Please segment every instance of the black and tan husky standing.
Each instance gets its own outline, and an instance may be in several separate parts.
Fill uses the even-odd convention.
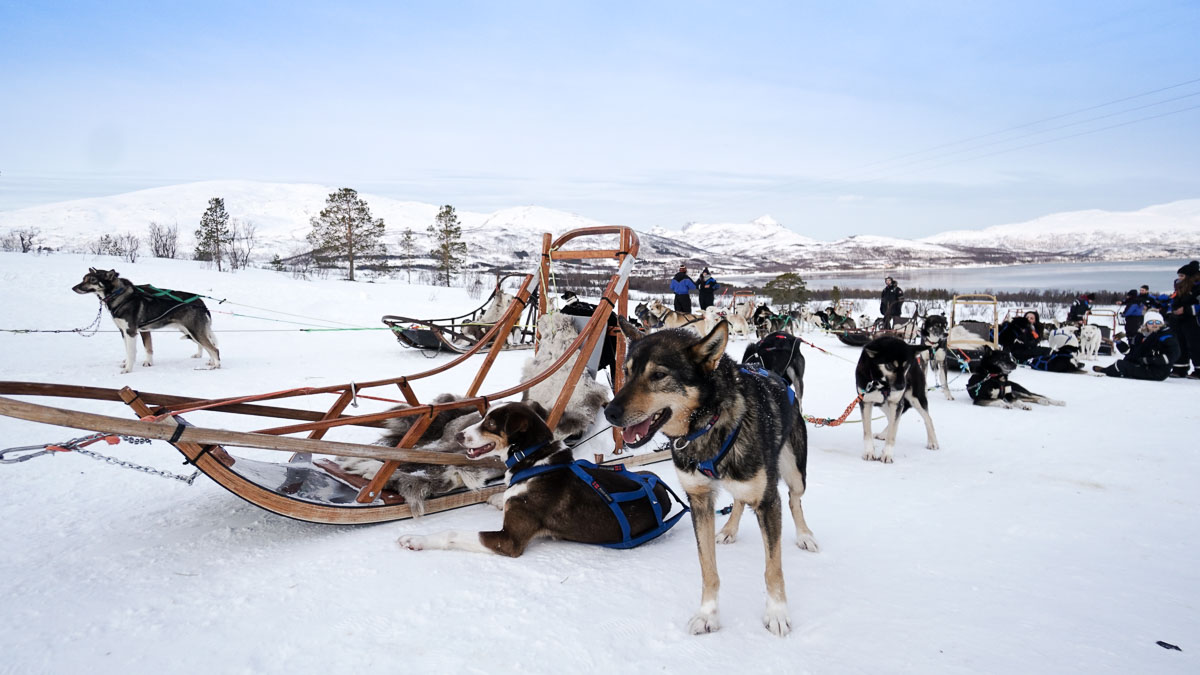
[[[913,346],[894,336],[885,336],[874,339],[864,346],[857,365],[855,377],[857,390],[861,398],[859,405],[862,418],[864,448],[863,459],[892,463],[896,434],[901,415],[911,407],[916,409],[924,421],[927,435],[927,448],[936,450],[939,446],[929,412],[924,371],[917,361],[917,354],[929,349],[929,344]],[[878,436],[872,437],[871,417],[876,404],[882,408],[887,418],[887,428]],[[874,439],[883,439],[885,443],[881,453],[874,446]]]
[[[689,498],[702,575],[701,606],[688,625],[693,635],[719,630],[718,597],[719,582],[714,544],[735,540],[743,505],[749,505],[757,515],[764,540],[768,597],[763,623],[775,635],[785,635],[791,630],[781,560],[782,517],[778,481],[786,482],[798,547],[816,552],[818,546],[802,515],[801,499],[806,487],[807,433],[798,407],[781,378],[740,367],[725,354],[729,323],[722,321],[703,338],[683,329],[667,329],[645,336],[623,320],[620,327],[631,342],[624,365],[625,383],[604,412],[614,426],[622,427],[624,441],[633,448],[645,444],[660,431],[670,440],[672,458],[682,486]],[[718,535],[715,531],[714,500],[719,485],[731,493],[735,501],[731,517]]]
[[[177,291],[167,291],[147,285],[136,286],[113,270],[99,270],[91,267],[80,283],[71,289],[78,294],[95,293],[108,309],[124,340],[126,355],[122,372],[131,373],[136,357],[136,337],[140,333],[146,354],[143,367],[153,366],[153,349],[150,331],[173,326],[198,345],[195,358],[199,358],[205,349],[210,355],[208,365],[212,368],[220,368],[220,355],[211,326],[211,315],[202,300],[194,294]]]

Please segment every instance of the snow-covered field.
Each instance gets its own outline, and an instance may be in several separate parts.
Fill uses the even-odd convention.
[[[638,549],[619,551],[562,542],[538,542],[519,560],[463,552],[403,551],[393,543],[401,533],[497,528],[501,515],[483,504],[404,522],[352,528],[306,524],[258,510],[202,477],[191,487],[67,453],[0,467],[0,673],[290,673],[369,672],[524,673],[597,672],[882,673],[901,672],[1200,673],[1200,453],[1195,452],[1200,386],[1195,381],[1139,382],[1019,370],[1014,378],[1031,389],[1068,402],[1067,407],[1021,411],[972,407],[962,390],[951,403],[932,391],[929,399],[942,450],[924,450],[924,428],[915,414],[902,420],[894,465],[862,461],[859,425],[811,429],[806,516],[823,550],[815,554],[797,550],[786,524],[784,560],[793,632],[781,640],[763,629],[763,552],[753,517],[745,519],[739,542],[718,548],[723,629],[697,638],[684,629],[699,600],[699,568],[689,523]],[[65,329],[86,326],[96,314],[96,299],[69,291],[89,266],[114,267],[132,280],[231,300],[213,308],[225,367],[197,371],[190,344],[159,334],[154,367],[119,375],[123,351],[117,334],[0,334],[0,379],[133,388],[208,397],[376,379],[424,370],[438,362],[401,347],[384,331],[304,333],[299,326],[224,313],[311,322],[276,311],[373,328],[382,314],[446,316],[479,304],[463,291],[385,282],[303,281],[261,270],[221,274],[189,262],[144,259],[135,265],[93,256],[0,254],[0,329]],[[854,350],[825,335],[810,338],[835,356],[806,347],[805,412],[834,418],[854,396]],[[0,447],[62,441],[83,433],[0,417]],[[157,441],[149,446],[92,446],[135,462],[184,473],[176,451]],[[502,354],[484,391],[495,391],[514,383],[525,353]],[[422,397],[465,390],[473,373],[451,371],[417,388]],[[252,418],[196,414],[192,422],[254,425]],[[127,416],[120,404],[81,401],[74,408]],[[330,434],[336,440],[371,441],[370,429]],[[649,467],[678,487],[667,462]],[[746,342],[734,341],[728,351],[738,357]],[[364,401],[361,413],[387,404]]]

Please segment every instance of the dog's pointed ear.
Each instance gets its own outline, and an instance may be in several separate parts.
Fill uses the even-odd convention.
[[[634,342],[643,338],[646,335],[623,317],[619,316],[617,318],[618,324],[622,332],[630,342]]]
[[[728,329],[729,325],[727,321],[721,320],[710,333],[691,347],[690,351],[694,361],[699,364],[705,372],[713,372],[724,355],[728,339]]]
[[[868,358],[876,358],[878,351],[874,349],[864,347],[864,352]]]
[[[990,346],[985,344],[982,348],[983,354],[985,357],[990,355],[993,351],[993,350]]]
[[[97,272],[96,268],[92,267],[89,268],[89,273],[97,273]]]

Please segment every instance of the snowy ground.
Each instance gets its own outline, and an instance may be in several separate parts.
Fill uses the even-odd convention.
[[[811,429],[807,518],[823,550],[815,554],[798,550],[786,525],[784,562],[794,632],[781,640],[763,629],[763,555],[754,518],[745,519],[739,542],[719,548],[722,630],[695,638],[684,629],[699,600],[699,570],[690,523],[630,552],[558,542],[538,542],[519,560],[459,552],[401,551],[393,542],[402,533],[496,528],[500,513],[481,505],[402,522],[360,527],[313,526],[260,511],[202,477],[192,487],[67,454],[0,466],[0,623],[0,673],[93,673],[522,672],[1025,672],[1200,673],[1200,454],[1195,452],[1197,382],[1148,383],[1020,370],[1014,378],[1031,389],[1069,402],[1067,407],[1025,411],[974,408],[961,390],[951,403],[934,391],[929,397],[942,451],[925,450],[923,426],[914,414],[902,420],[894,465],[862,462],[860,426]],[[160,333],[153,368],[118,374],[123,351],[117,335],[0,334],[0,378],[215,396],[376,379],[424,370],[435,363],[378,331],[301,333],[296,326],[217,313],[224,368],[198,371],[189,344]],[[221,274],[186,262],[145,260],[133,265],[93,256],[0,254],[0,329],[85,327],[96,313],[96,298],[69,292],[89,266],[114,267],[136,282],[187,290],[242,303],[213,309],[280,318],[266,308],[369,327],[385,313],[445,316],[477,304],[462,291],[386,282],[301,281],[263,270]],[[836,417],[853,396],[854,349],[820,335],[812,339],[835,357],[806,347],[805,412]],[[66,440],[82,433],[0,417],[1,447]],[[147,446],[92,447],[143,464],[184,472],[173,449],[157,442]],[[525,354],[503,354],[485,390],[497,390],[514,382]],[[449,373],[417,390],[422,397],[466,389],[471,373]],[[119,403],[81,402],[75,408],[125,416]],[[236,416],[195,416],[194,423],[253,424]],[[677,487],[670,463],[650,467]],[[367,430],[330,437],[370,442]]]

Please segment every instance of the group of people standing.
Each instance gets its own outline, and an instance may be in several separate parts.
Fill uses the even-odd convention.
[[[671,290],[674,295],[674,310],[689,315],[692,311],[691,292],[697,290],[700,310],[703,311],[714,304],[715,292],[719,286],[707,267],[702,270],[697,280],[691,280],[686,266],[680,266],[678,271],[671,281]]]

